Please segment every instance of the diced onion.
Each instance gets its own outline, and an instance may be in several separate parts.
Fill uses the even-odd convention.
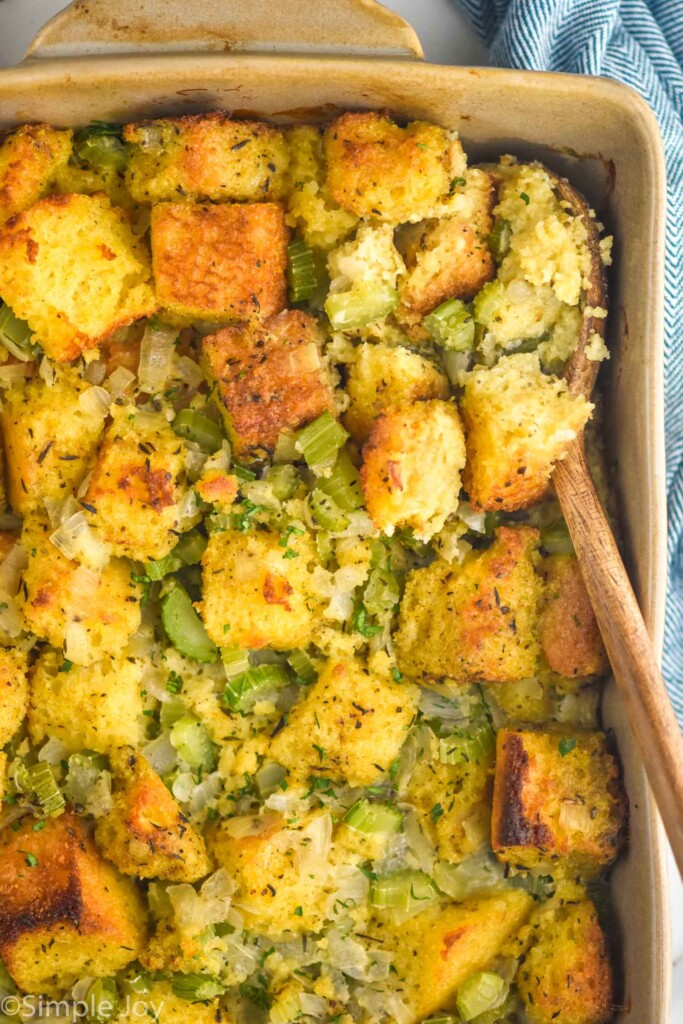
[[[112,399],[111,395],[105,388],[93,385],[93,386],[82,392],[79,396],[78,400],[80,409],[86,414],[100,419],[104,419],[108,415]]]
[[[213,924],[225,921],[228,915],[235,886],[225,870],[220,868],[204,882],[199,893],[189,884],[169,886],[167,892],[173,908],[176,923],[181,931],[191,936],[197,935]]]
[[[295,866],[299,871],[307,873],[318,872],[326,868],[331,847],[332,831],[332,822],[330,814],[326,813],[314,817],[300,833],[300,845],[295,855],[294,862]]]
[[[299,1002],[302,1013],[306,1016],[321,1018],[325,1016],[327,1012],[327,1000],[322,997],[310,993],[302,992],[299,996]]]
[[[160,776],[164,776],[171,772],[178,762],[178,754],[170,739],[169,731],[165,731],[145,746],[142,752],[155,772]]]
[[[178,377],[191,388],[197,388],[205,379],[204,373],[198,363],[194,360],[187,356],[181,356],[176,358],[173,376]]]
[[[83,378],[89,383],[93,385],[101,385],[105,378],[106,374],[106,363],[98,359],[93,359],[88,363],[83,372]]]
[[[12,596],[6,593],[0,592],[0,633],[4,633],[8,636],[13,638],[19,636],[23,628],[23,620],[18,608]]]
[[[177,328],[158,324],[148,323],[145,329],[140,346],[140,358],[138,370],[138,389],[146,394],[155,395],[164,390],[172,374],[174,358],[174,344],[178,335]]]
[[[65,632],[64,654],[67,659],[77,665],[88,665],[92,659],[93,648],[89,636],[87,627],[81,622],[72,621],[66,625]]]
[[[28,565],[28,557],[24,548],[20,543],[16,543],[9,551],[0,565],[0,592],[15,596],[18,590],[22,573]]]
[[[123,366],[119,366],[113,372],[102,384],[110,394],[113,402],[120,404],[125,400],[131,400],[133,393],[133,388],[136,378],[132,372]]]
[[[55,373],[54,366],[46,356],[43,356],[38,369],[39,375],[48,387],[52,387],[55,380]]]
[[[31,375],[31,368],[27,363],[18,364],[0,365],[0,387],[5,388],[10,388],[15,384]]]
[[[436,849],[433,844],[425,834],[420,825],[415,811],[411,810],[404,815],[403,826],[408,842],[409,848],[417,863],[418,868],[427,875],[431,874],[436,858]]]
[[[58,765],[64,760],[68,759],[68,749],[58,738],[52,737],[47,740],[38,753],[38,760],[43,761],[54,767]]]
[[[562,801],[559,814],[559,822],[562,828],[573,831],[577,831],[585,833],[590,831],[592,822],[590,809],[586,804],[576,801],[566,799]]]
[[[456,865],[437,860],[433,870],[433,878],[441,891],[456,900],[462,900],[481,891],[497,887],[504,883],[503,866],[491,855],[482,853],[470,857]]]
[[[79,511],[65,519],[54,533],[50,535],[50,540],[69,560],[76,560],[97,571],[103,570],[109,562],[109,553],[105,544],[101,541],[90,527],[83,512]]]

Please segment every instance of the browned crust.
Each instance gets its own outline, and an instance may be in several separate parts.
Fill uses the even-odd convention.
[[[543,822],[530,820],[525,816],[524,789],[529,780],[529,757],[521,734],[501,729],[497,737],[497,750],[492,819],[492,846],[495,852],[500,852],[511,846],[535,847],[544,850],[552,849],[554,843],[551,831]]]
[[[556,555],[546,559],[543,566],[543,572],[546,584],[546,595],[539,622],[539,634],[544,655],[551,670],[564,677],[583,677],[603,674],[608,669],[608,661],[590,599],[576,557],[571,555]]]
[[[178,317],[234,322],[254,317],[268,317],[284,309],[286,302],[286,251],[288,236],[282,205],[275,203],[221,204],[158,203],[153,207],[151,228],[154,272],[159,303]]]

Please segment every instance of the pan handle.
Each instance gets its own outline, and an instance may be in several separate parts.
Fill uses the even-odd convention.
[[[77,0],[48,22],[35,37],[27,53],[31,58],[84,56],[97,54],[220,51],[308,54],[365,55],[418,58],[424,55],[415,31],[398,15],[373,0],[203,0],[115,0]]]

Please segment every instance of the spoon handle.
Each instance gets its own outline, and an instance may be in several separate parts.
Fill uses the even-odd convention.
[[[553,479],[619,690],[638,745],[651,787],[680,872],[683,877],[683,736],[679,728],[658,667],[654,650],[604,510],[596,492],[585,454],[582,438],[576,438],[565,459],[555,466]]]

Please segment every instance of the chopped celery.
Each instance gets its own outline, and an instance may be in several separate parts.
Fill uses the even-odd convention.
[[[407,911],[438,898],[438,890],[430,877],[422,872],[410,870],[402,870],[373,880],[370,889],[370,903],[374,906]]]
[[[545,875],[520,874],[516,875],[509,875],[507,879],[507,884],[514,888],[522,889],[530,894],[534,899],[543,901],[551,897],[555,891],[555,883],[552,875]]]
[[[183,564],[181,560],[173,552],[159,560],[147,563],[144,567],[144,574],[148,580],[155,582],[161,581],[167,576],[177,571]]]
[[[316,535],[316,549],[322,565],[326,565],[333,557],[333,543],[329,533],[323,530],[319,530]]]
[[[287,773],[283,767],[275,762],[266,762],[255,772],[254,779],[258,793],[261,799],[265,799],[273,793],[282,788],[282,783],[285,781]]]
[[[560,521],[542,528],[540,534],[541,546],[550,554],[572,554],[574,549],[567,525],[564,521]]]
[[[355,286],[348,291],[330,293],[325,301],[324,308],[334,330],[346,330],[358,328],[383,318],[393,311],[398,303],[398,294],[396,288],[366,283]]]
[[[48,762],[39,762],[26,769],[26,784],[28,789],[34,793],[41,808],[46,815],[53,817],[60,815],[63,811],[65,806],[65,799],[60,791]]]
[[[219,425],[195,410],[188,408],[178,412],[173,421],[172,428],[177,435],[187,440],[193,441],[204,451],[213,454],[221,448],[224,438],[224,433]]]
[[[471,1021],[471,1024],[500,1024],[500,1022],[507,1022],[518,1007],[518,1002],[513,995],[508,995],[504,1002],[500,1005],[479,1015]]]
[[[290,682],[290,675],[283,666],[274,664],[265,664],[251,668],[239,675],[229,679],[224,691],[224,701],[233,710],[243,712],[252,707],[255,702],[275,689],[280,688]]]
[[[180,652],[197,661],[205,663],[215,662],[218,654],[217,649],[207,634],[203,624],[191,601],[189,594],[181,585],[176,583],[173,587],[163,598],[161,604],[161,615],[163,626],[170,641]]]
[[[492,972],[476,972],[466,979],[457,991],[456,1006],[459,1015],[464,1022],[471,1021],[484,1012],[495,1009],[503,1004],[508,995],[509,985],[501,976]]]
[[[317,489],[328,495],[339,509],[346,512],[353,512],[363,507],[364,502],[360,482],[360,476],[347,451],[343,448],[339,453],[336,461],[329,476],[320,478],[317,482]]]
[[[495,738],[491,725],[487,722],[467,728],[458,730],[439,739],[439,760],[446,764],[455,764],[463,762],[476,762],[480,759],[488,756],[493,749]]]
[[[304,651],[300,650],[294,650],[289,653],[287,660],[296,677],[296,681],[305,685],[309,685],[315,682],[317,678],[317,673],[313,664]]]
[[[505,286],[500,280],[496,279],[486,284],[475,297],[473,304],[474,318],[477,323],[487,326],[493,320],[504,300]]]
[[[244,482],[250,482],[256,480],[257,476],[256,472],[238,462],[233,462],[232,467],[232,471],[238,479]]]
[[[350,521],[347,514],[341,510],[331,498],[317,487],[309,495],[308,501],[311,512],[316,522],[324,529],[334,533],[343,532],[349,525]]]
[[[433,876],[438,888],[447,895],[458,901],[488,889],[496,889],[505,885],[503,865],[493,855],[483,852],[471,856],[456,864],[438,860],[434,865]]]
[[[0,309],[0,343],[12,354],[24,362],[31,358],[33,354],[33,347],[31,343],[32,332],[27,323],[17,318],[7,304],[1,304]]]
[[[191,974],[174,974],[171,987],[175,995],[189,1002],[204,1002],[215,998],[225,993],[225,988],[217,978],[207,974],[195,973]]]
[[[296,241],[288,244],[287,255],[287,277],[289,289],[289,299],[290,303],[304,302],[312,297],[316,290],[318,283],[315,262],[313,253],[309,246],[303,241]]]
[[[173,696],[171,699],[162,703],[159,714],[159,718],[161,726],[167,728],[171,727],[175,722],[187,715],[187,708],[184,702],[178,696]]]
[[[475,337],[475,324],[473,316],[469,308],[459,299],[450,299],[440,305],[423,320],[423,324],[434,341],[447,350],[463,352],[471,351],[474,347]]]
[[[372,569],[363,593],[363,603],[368,613],[374,616],[379,616],[394,609],[400,598],[400,590],[397,578],[388,568],[378,567]]]
[[[106,1024],[118,1017],[119,995],[115,979],[103,977],[95,980],[88,989],[85,1001],[88,1008],[88,1020],[97,1024]]]
[[[300,482],[300,476],[295,466],[287,463],[274,465],[268,472],[267,477],[267,482],[271,485],[274,496],[280,501],[287,501],[293,497]]]
[[[422,1022],[424,1024],[460,1024],[459,1020],[457,1017],[450,1015],[444,1015],[436,1017],[431,1017]]]
[[[349,437],[348,433],[338,420],[333,417],[329,411],[325,411],[309,424],[297,432],[296,439],[296,448],[303,456],[308,466],[314,469],[318,467],[328,467],[336,461],[338,451]]]
[[[207,546],[207,539],[199,530],[195,528],[186,533],[181,537],[173,550],[172,554],[176,555],[181,560],[184,565],[191,565],[199,563]]]
[[[78,159],[96,167],[110,167],[116,170],[123,170],[127,163],[127,154],[125,145],[121,137],[121,129],[119,125],[111,124],[104,122],[93,122],[92,124],[76,133],[74,141],[74,153]]]
[[[186,715],[174,722],[170,732],[170,739],[173,746],[182,760],[192,769],[198,771],[211,772],[215,766],[216,760],[216,750],[203,723],[191,715]]]
[[[346,813],[344,820],[349,827],[358,832],[369,834],[377,834],[394,833],[400,830],[403,818],[402,814],[398,809],[382,803],[373,803],[362,798],[354,804]]]
[[[131,977],[126,977],[121,981],[121,985],[125,993],[143,996],[148,995],[151,989],[152,981],[150,975],[143,971],[139,971]]]
[[[496,221],[493,229],[488,237],[488,246],[490,251],[497,263],[500,263],[509,250],[512,234],[512,230],[509,221],[502,219]]]
[[[221,648],[221,656],[225,672],[228,679],[232,678],[245,672],[251,668],[248,651],[236,648]]]

